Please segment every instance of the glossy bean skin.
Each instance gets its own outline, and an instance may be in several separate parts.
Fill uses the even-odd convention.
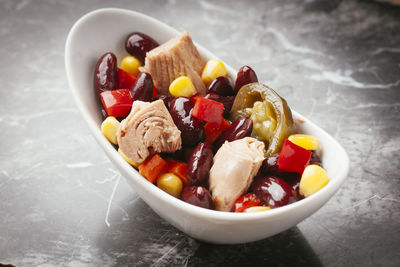
[[[144,63],[146,55],[147,52],[153,49],[159,45],[156,41],[147,35],[143,33],[138,32],[134,32],[130,34],[129,34],[125,42],[125,48],[127,52],[131,55],[136,57],[137,58],[143,63]]]
[[[236,92],[240,90],[241,87],[247,84],[255,82],[258,82],[258,79],[256,74],[252,68],[246,65],[243,65],[239,70],[237,74],[237,76],[235,84],[235,88]]]
[[[101,111],[102,120],[104,121],[108,116],[108,115],[105,109],[103,108],[105,107],[100,107]]]
[[[118,84],[117,59],[115,55],[111,52],[107,52],[101,56],[97,62],[95,69],[94,78],[94,87],[95,91],[99,97],[102,92],[106,91],[115,90]]]
[[[273,154],[273,155],[266,157],[263,162],[261,168],[262,173],[265,175],[269,175],[278,176],[281,174],[281,170],[279,170],[278,165],[279,154]]]
[[[241,117],[231,124],[231,126],[224,131],[221,135],[214,143],[214,148],[218,150],[220,146],[222,146],[225,141],[231,142],[236,140],[241,139],[250,135],[252,131],[253,123],[251,119],[246,117]]]
[[[219,94],[217,95],[224,96],[231,96],[235,95],[235,92],[233,88],[230,83],[229,79],[225,77],[221,76],[222,77],[218,77],[212,81],[211,82],[208,87],[207,90],[207,94],[212,93]]]
[[[145,72],[141,72],[137,77],[136,81],[135,82],[130,89],[131,96],[133,100],[133,101],[137,100],[149,102],[152,98],[153,88],[153,82],[152,78],[150,74]]]
[[[252,187],[254,192],[257,196],[264,204],[273,208],[283,206],[293,202],[296,200],[296,194],[292,187],[282,179],[278,177],[272,176],[265,176],[267,177],[260,178],[253,183]]]
[[[168,110],[170,107],[170,105],[172,101],[174,98],[172,96],[164,95],[158,95],[154,97],[153,100],[159,100],[159,99],[163,100],[165,105],[167,108]]]
[[[193,151],[189,159],[187,167],[187,176],[192,186],[193,185],[199,185],[208,180],[209,175],[209,171],[211,168],[213,157],[212,146],[208,143],[200,143]]]
[[[225,118],[229,118],[231,109],[235,98],[235,96],[221,96],[215,93],[209,93],[204,97],[224,104],[224,110],[223,117]]]
[[[200,207],[209,209],[213,209],[214,208],[214,204],[211,195],[207,189],[201,186],[185,186],[182,191],[181,195],[181,199],[186,202],[193,205]]]
[[[295,181],[300,179],[301,175],[297,173],[293,172],[289,172],[281,170],[279,168],[278,164],[279,154],[273,154],[273,155],[266,157],[263,162],[261,168],[261,173],[265,176],[276,176],[283,179],[285,181],[290,184],[291,184]]]
[[[205,133],[203,125],[201,121],[191,115],[192,110],[194,105],[189,98],[183,97],[178,97],[171,102],[169,111],[173,119],[175,124],[181,132],[182,140],[184,145],[189,146],[194,146],[201,142],[205,141]]]

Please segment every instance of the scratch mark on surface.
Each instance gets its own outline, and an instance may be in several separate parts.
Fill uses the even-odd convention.
[[[93,164],[89,162],[76,162],[78,163],[74,163],[66,164],[67,168],[72,168],[70,169],[79,168],[86,168],[92,166]]]
[[[160,243],[161,240],[171,232],[171,230],[167,230],[156,242],[156,243]],[[167,242],[162,242],[165,243]]]
[[[224,8],[223,6],[219,6],[213,3],[205,1],[199,1],[200,5],[206,10],[211,10],[221,12],[232,13],[233,10],[228,8]]]
[[[113,190],[109,198],[106,198],[101,194],[95,190],[92,189],[87,187],[83,187],[87,192],[95,194],[97,196],[103,200],[107,201],[108,205],[108,206],[105,218],[106,224],[108,226],[110,226],[110,224],[108,220],[108,217],[111,209],[111,205],[113,205],[118,208],[118,209],[124,213],[125,217],[127,217],[129,221],[129,214],[119,205],[115,203],[112,203],[117,187],[120,181],[120,174],[117,174],[113,176],[113,179],[117,181],[116,182],[114,185]]]
[[[378,48],[370,54],[372,55],[376,55],[384,52],[399,53],[400,53],[400,48],[396,48],[384,47],[380,47]]]
[[[341,70],[332,71],[330,70],[324,70],[325,68],[324,66],[320,65],[311,59],[306,59],[304,60],[300,60],[297,64],[312,70],[317,70],[318,72],[310,76],[309,79],[317,81],[328,81],[340,85],[349,86],[357,88],[364,88],[368,89],[373,88],[384,89],[388,89],[400,85],[400,80],[390,83],[385,84],[384,82],[378,84],[368,83],[363,83],[356,80],[352,77],[355,71],[347,69],[343,71]],[[375,75],[378,80],[382,81],[381,77],[374,71],[361,68],[356,72],[369,72]]]
[[[356,80],[352,77],[353,71],[349,70],[347,70],[343,72],[339,70],[335,71],[324,71],[320,73],[311,75],[310,78],[311,80],[320,81],[329,81],[335,84],[353,87],[357,88],[372,89],[387,89],[396,86],[400,85],[400,80],[396,81],[392,83],[384,84],[374,84],[362,83]]]
[[[353,109],[357,109],[372,108],[378,107],[381,108],[386,108],[400,106],[400,103],[385,104],[373,103],[368,103],[366,104],[360,104],[354,107]]]
[[[27,0],[20,2],[16,7],[15,9],[18,11],[22,9],[30,3],[30,0]]]
[[[3,180],[2,178],[2,183],[0,184],[0,188],[4,186],[9,183],[9,182],[13,180],[13,178],[9,176],[8,172],[5,170],[0,171],[7,177],[7,180]]]
[[[114,177],[103,179],[105,180],[96,180],[95,182],[99,184],[103,184],[114,181],[115,180],[115,176],[112,176]]]
[[[177,244],[170,249],[155,262],[150,266],[155,266],[166,256],[172,251],[185,240],[183,239],[181,239]]]
[[[7,177],[10,178],[10,177],[7,171],[5,170],[0,171]]]
[[[115,179],[116,181],[113,188],[112,192],[109,199],[107,209],[105,218],[105,222],[108,228],[109,226],[110,228],[109,216],[111,208],[112,202],[114,198],[115,193],[120,181],[121,176],[119,174],[115,174],[113,177],[114,181]],[[129,215],[124,211],[126,213],[127,217]]]
[[[370,201],[371,200],[375,199],[391,201],[398,203],[400,203],[400,200],[395,199],[386,197],[382,197],[378,195],[374,195],[364,200],[358,202],[351,206],[344,209],[345,210],[354,208],[366,203]]]
[[[341,243],[340,240],[338,240],[335,234],[326,227],[325,226],[321,224],[320,226],[328,233],[330,234],[333,239],[330,241],[339,247],[348,249],[350,248],[346,246]]]
[[[182,264],[182,266],[187,267],[188,265],[188,261],[189,263],[190,256],[189,256],[187,257],[186,257]]]
[[[273,28],[268,27],[265,32],[273,34],[280,43],[286,50],[297,53],[303,54],[307,54],[324,55],[324,54],[318,51],[310,49],[306,47],[304,47],[298,46],[290,42],[282,33],[277,30]]]
[[[59,109],[61,110],[56,110],[41,112],[31,114],[27,115],[18,115],[12,114],[14,115],[8,115],[5,120],[5,122],[7,122],[12,126],[25,126],[26,123],[33,119],[36,119],[51,115],[58,113],[75,113],[79,112],[75,109]],[[0,121],[4,120],[4,117],[0,117]]]
[[[41,166],[42,165],[44,164],[41,162],[39,163],[38,163],[34,165],[28,169],[21,173],[15,177],[15,180],[20,180],[24,176],[29,173],[30,173],[34,170]]]

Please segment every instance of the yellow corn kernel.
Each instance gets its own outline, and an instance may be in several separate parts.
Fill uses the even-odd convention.
[[[170,84],[169,88],[169,92],[170,92],[172,96],[177,97],[183,96],[184,97],[191,97],[191,96],[196,94],[198,92],[197,91],[192,82],[190,78],[186,76],[181,76],[177,78]]]
[[[217,59],[210,59],[206,64],[203,70],[202,74],[202,78],[203,82],[207,85],[213,80],[218,77],[227,75],[227,71],[225,66],[223,62]]]
[[[310,135],[302,134],[293,134],[288,137],[288,140],[297,145],[307,150],[317,150],[319,147],[319,140],[315,137]]]
[[[120,148],[118,148],[118,153],[122,156],[125,161],[126,161],[131,165],[136,168],[139,168],[137,167],[141,164],[135,161],[130,158],[129,158],[124,154]]]
[[[141,64],[140,60],[135,57],[131,56],[127,56],[122,60],[121,65],[121,69],[135,76],[136,76],[140,73],[139,68],[141,65]]]
[[[120,124],[118,120],[115,117],[109,116],[102,122],[101,127],[101,131],[106,138],[111,142],[114,144],[117,144],[117,138],[116,133],[118,128]]]
[[[244,210],[244,212],[249,213],[255,212],[259,212],[268,210],[272,209],[268,206],[252,206],[254,207],[250,207]]]
[[[304,196],[305,197],[307,197],[313,194],[318,191],[322,188],[329,182],[329,178],[325,170],[321,167],[317,165],[308,165],[303,172],[300,182],[299,189],[300,194]]]
[[[173,196],[178,198],[179,197],[182,190],[183,185],[181,179],[177,176],[171,173],[165,173],[160,176],[157,180],[157,186],[164,191]]]

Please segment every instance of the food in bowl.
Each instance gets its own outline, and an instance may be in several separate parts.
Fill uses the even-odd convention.
[[[122,59],[120,69],[116,56],[110,51],[100,56],[94,71],[94,88],[102,102],[104,118],[101,129],[105,137],[118,147],[118,152],[150,182],[155,184],[163,191],[188,203],[205,208],[229,212],[250,212],[270,210],[298,201],[315,193],[330,182],[318,156],[321,150],[318,140],[313,136],[297,133],[289,105],[274,90],[258,82],[256,73],[248,65],[240,68],[233,87],[223,62],[217,59],[204,60],[200,55],[189,34],[185,31],[180,35],[161,45],[144,33],[135,32],[128,35],[125,44],[126,50],[130,55]]]

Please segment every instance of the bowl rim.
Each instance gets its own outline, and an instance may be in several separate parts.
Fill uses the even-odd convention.
[[[88,112],[88,106],[84,104],[80,97],[77,81],[75,80],[71,60],[71,48],[74,38],[82,24],[100,15],[108,13],[117,13],[131,16],[135,16],[142,20],[155,24],[160,27],[167,28],[172,32],[180,33],[170,26],[156,19],[136,11],[118,8],[100,8],[85,14],[76,21],[70,30],[67,37],[65,47],[65,66],[68,83],[79,111],[86,122],[94,138],[110,158],[110,160],[124,171],[128,176],[122,175],[127,179],[133,180],[134,183],[139,183],[144,189],[149,191],[154,196],[168,203],[175,208],[179,209],[192,216],[201,217],[216,221],[243,222],[241,221],[265,220],[296,210],[301,206],[307,206],[315,202],[324,202],[318,208],[322,207],[333,196],[343,183],[349,171],[349,159],[347,154],[343,147],[330,135],[324,130],[291,108],[294,117],[303,120],[313,128],[319,129],[321,134],[341,152],[342,156],[343,165],[340,169],[327,185],[311,196],[287,205],[269,210],[266,212],[244,213],[224,212],[202,208],[192,205],[170,195],[148,181],[133,167],[122,158],[110,142],[102,135],[97,122]],[[198,43],[194,42],[201,54],[209,54],[215,57],[214,55]],[[327,200],[323,201],[322,199],[325,194],[329,196]],[[233,69],[225,63],[231,74]],[[143,197],[138,195],[145,201]]]

